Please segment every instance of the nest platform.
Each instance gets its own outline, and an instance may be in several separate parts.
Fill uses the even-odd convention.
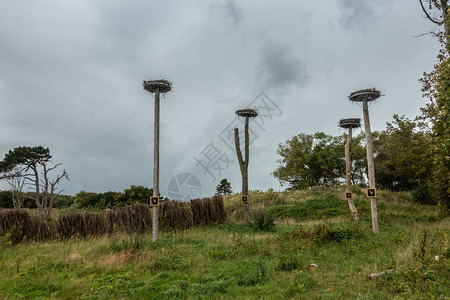
[[[361,119],[359,118],[348,118],[346,119],[341,119],[339,122],[339,127],[344,128],[359,128],[361,125]]]
[[[381,96],[381,92],[379,91],[374,88],[372,89],[364,89],[356,91],[351,93],[348,97],[350,101],[359,102],[367,101],[367,102],[376,100],[377,99]]]
[[[148,91],[152,93],[154,93],[159,90],[160,93],[164,93],[169,92],[172,88],[172,84],[170,81],[162,79],[163,80],[153,80],[143,81],[143,88]]]
[[[236,114],[241,117],[247,117],[251,118],[259,116],[258,115],[258,114],[255,110],[251,109],[241,109],[236,111]]]

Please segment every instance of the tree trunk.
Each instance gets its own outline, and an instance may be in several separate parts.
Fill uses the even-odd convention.
[[[236,151],[241,172],[242,178],[242,190],[241,195],[248,195],[248,174],[249,152],[249,128],[248,122],[249,124],[249,119],[247,116],[245,123],[245,160],[243,159],[242,154],[240,147],[239,132],[238,128],[234,128],[235,139],[235,143]],[[248,224],[251,220],[249,206],[248,202],[243,203],[244,209],[244,218]]]
[[[350,152],[350,148],[352,137],[352,128],[349,128],[349,132],[346,145],[345,146],[346,169],[346,193],[350,193],[351,191],[351,169]],[[359,216],[353,200],[352,198],[347,198],[349,207],[353,217],[355,221],[359,220]]]
[[[154,151],[153,186],[153,196],[159,196],[159,126],[160,104],[160,96],[159,89],[157,89],[155,95],[155,100],[154,123]],[[159,206],[152,206],[152,237],[153,243],[157,241],[159,237]]]
[[[441,0],[441,6],[442,14],[443,18],[444,30],[446,45],[446,49],[448,54],[450,55],[450,26],[449,11],[448,0]]]
[[[43,218],[44,216],[43,209],[40,200],[40,191],[39,178],[39,174],[36,166],[35,165],[31,166],[35,176],[35,202],[37,206],[39,213]]]
[[[43,209],[44,215],[48,217],[49,216],[48,207],[48,173],[47,166],[44,162],[43,167],[44,171],[43,172],[43,177],[44,177],[43,181],[44,185],[43,192],[43,202],[42,200],[43,205]]]
[[[367,101],[363,101],[363,112],[365,127],[366,140],[367,156],[368,170],[369,188],[375,188],[375,182],[374,163],[372,142],[372,138]],[[377,234],[379,233],[378,215],[377,208],[377,202],[376,198],[370,198],[371,207],[372,223],[373,232]]]

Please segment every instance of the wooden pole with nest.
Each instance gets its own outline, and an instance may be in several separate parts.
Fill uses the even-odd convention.
[[[362,102],[365,128],[366,141],[367,155],[368,171],[369,187],[375,189],[375,182],[374,161],[373,154],[372,137],[370,125],[368,106],[369,102],[373,101],[377,99],[381,96],[381,92],[374,88],[372,89],[365,89],[356,91],[351,93],[348,97],[350,101],[355,102]],[[379,233],[378,215],[377,206],[377,201],[375,197],[370,199],[371,206],[372,224],[373,232],[377,234]]]
[[[159,137],[160,129],[159,127],[160,123],[159,119],[160,115],[160,93],[165,93],[170,91],[172,87],[172,83],[166,80],[150,80],[146,81],[143,81],[143,88],[147,91],[151,93],[155,94],[154,124],[154,154],[153,177],[153,197],[159,197]],[[159,206],[152,206],[152,237],[153,243],[157,241],[159,237]]]
[[[238,159],[239,164],[242,177],[242,191],[241,191],[243,199],[247,199],[243,201],[244,209],[244,219],[249,223],[251,219],[248,201],[248,175],[249,153],[249,119],[257,116],[258,114],[255,110],[251,109],[242,109],[235,111],[237,115],[245,119],[245,159],[243,159],[242,154],[240,147],[239,133],[239,129],[237,128],[234,129],[235,141],[236,152]]]
[[[346,172],[346,197],[348,202],[349,208],[352,214],[354,220],[359,220],[359,215],[354,203],[351,192],[351,165],[350,152],[352,137],[352,132],[353,128],[360,128],[360,118],[350,118],[348,119],[340,119],[339,125],[341,128],[348,129],[348,134],[347,141],[345,145]]]

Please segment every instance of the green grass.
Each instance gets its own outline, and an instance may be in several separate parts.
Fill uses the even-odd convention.
[[[413,204],[396,196],[395,202],[388,193],[380,204],[380,235],[374,235],[371,230],[370,209],[367,200],[355,199],[362,218],[360,222],[351,222],[346,202],[333,195],[333,191],[316,192],[305,199],[298,197],[298,192],[263,195],[266,206],[257,205],[253,208],[273,215],[278,224],[273,231],[259,231],[250,226],[239,224],[237,218],[229,223],[177,232],[162,231],[158,243],[152,243],[150,234],[128,236],[122,235],[89,240],[77,239],[39,243],[12,245],[7,234],[0,237],[0,298],[77,298],[186,299],[334,299],[444,299],[450,297],[448,282],[450,275],[448,241],[450,222],[434,207]],[[375,280],[369,280],[368,275],[394,268],[394,272]],[[320,267],[314,271],[308,271],[307,267],[313,262]],[[295,219],[290,223],[283,223],[282,219]],[[442,257],[439,261],[434,260],[435,255]]]

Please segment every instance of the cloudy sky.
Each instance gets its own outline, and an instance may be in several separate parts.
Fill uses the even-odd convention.
[[[354,90],[376,87],[386,96],[370,106],[372,130],[383,130],[394,113],[413,118],[426,103],[421,95],[419,79],[424,71],[431,71],[439,48],[438,41],[430,36],[416,37],[433,29],[433,25],[423,18],[418,1],[407,0],[243,1],[82,1],[33,1],[17,0],[0,2],[0,157],[15,147],[41,145],[50,148],[55,163],[61,162],[71,178],[62,184],[66,194],[75,194],[82,190],[96,192],[121,191],[133,184],[152,187],[154,99],[142,86],[142,81],[148,79],[169,79],[174,88],[161,99],[160,191],[163,196],[185,195],[206,196],[213,194],[220,178],[228,178],[234,191],[240,191],[241,179],[236,157],[229,143],[229,134],[236,125],[243,128],[233,111],[250,106],[259,110],[260,116],[251,122],[252,138],[249,172],[249,189],[283,189],[271,174],[277,166],[277,145],[297,134],[321,131],[333,135],[342,134],[336,125],[341,118],[362,116],[362,108],[349,102],[347,96]]]

